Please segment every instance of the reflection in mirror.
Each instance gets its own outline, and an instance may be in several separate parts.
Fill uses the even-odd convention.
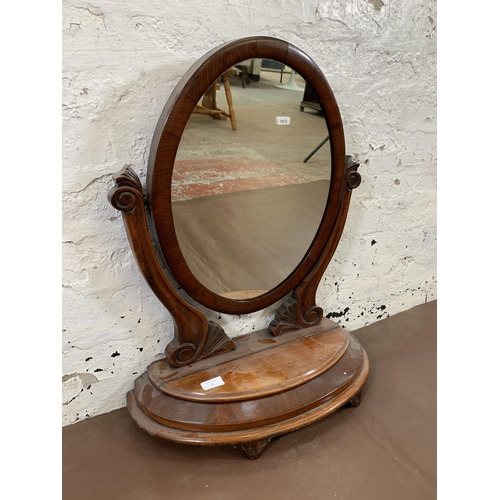
[[[236,300],[258,296],[274,288],[287,278],[300,263],[312,243],[322,218],[327,202],[331,171],[330,143],[323,146],[304,164],[304,160],[328,135],[326,124],[314,95],[300,75],[279,61],[253,59],[240,63],[224,73],[205,94],[192,114],[181,139],[174,167],[172,189],[172,210],[176,234],[184,259],[196,279],[212,292]]]

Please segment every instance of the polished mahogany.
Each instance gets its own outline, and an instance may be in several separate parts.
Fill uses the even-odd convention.
[[[145,431],[160,438],[190,444],[213,445],[233,445],[251,459],[258,458],[273,437],[298,429],[328,415],[348,402],[357,407],[369,370],[368,358],[358,341],[335,323],[323,317],[323,309],[316,304],[316,289],[338,245],[346,221],[352,190],[360,185],[359,163],[345,153],[344,135],[340,113],[333,92],[319,67],[300,49],[284,41],[267,37],[251,37],[223,44],[205,55],[183,77],[170,96],[158,122],[152,141],[145,190],[137,174],[128,166],[114,176],[115,186],[109,194],[110,203],[122,213],[129,241],[139,267],[151,289],[172,315],[175,326],[174,338],[165,349],[165,358],[152,363],[127,395],[127,403],[133,419]],[[172,212],[172,179],[175,159],[183,132],[198,103],[218,78],[242,61],[256,58],[271,59],[285,64],[302,76],[316,97],[327,125],[331,156],[331,171],[328,201],[315,237],[295,269],[277,286],[256,296],[246,295],[216,294],[198,281],[185,261],[175,231]],[[221,312],[238,315],[260,310],[282,301],[269,327],[232,340],[216,322],[207,320],[196,304]],[[177,292],[180,285],[192,300],[183,298]],[[217,381],[212,388],[205,384]]]

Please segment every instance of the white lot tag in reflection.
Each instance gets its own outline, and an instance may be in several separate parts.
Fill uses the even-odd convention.
[[[201,385],[204,390],[208,390],[225,384],[221,377],[217,375],[217,377],[201,383]]]
[[[291,119],[290,117],[284,116],[277,116],[276,119],[276,124],[279,125],[290,125]]]

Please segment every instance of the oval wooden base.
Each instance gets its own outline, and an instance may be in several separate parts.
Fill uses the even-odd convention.
[[[147,372],[136,380],[134,389],[127,394],[127,405],[132,418],[140,428],[153,436],[180,443],[204,445],[233,445],[251,459],[258,458],[273,437],[291,432],[325,417],[351,401],[354,407],[359,405],[361,390],[369,375],[369,363],[367,355],[357,340],[336,325],[331,330],[337,337],[340,330],[348,338],[348,346],[329,368],[311,379],[308,373],[304,373],[304,383],[259,397],[252,389],[247,399],[243,399],[240,393],[238,400],[221,401],[216,398],[213,402],[196,399],[190,400],[165,393],[152,383]],[[226,363],[218,364],[219,371]],[[324,327],[321,335],[325,336]],[[229,363],[234,367],[234,360]]]

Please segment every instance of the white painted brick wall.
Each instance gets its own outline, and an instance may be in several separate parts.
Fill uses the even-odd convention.
[[[135,379],[151,361],[160,357],[173,332],[170,316],[146,285],[131,254],[120,215],[108,203],[107,194],[112,185],[111,174],[131,163],[144,181],[150,141],[160,113],[172,89],[193,61],[224,41],[254,35],[276,36],[297,45],[317,62],[332,85],[343,117],[347,150],[361,161],[362,186],[355,190],[343,238],[318,290],[317,303],[349,331],[436,298],[436,2],[427,0],[314,0],[230,0],[226,1],[118,0],[63,0],[63,267],[63,426],[122,407]],[[249,330],[253,321],[262,328],[272,311],[233,319],[222,314],[221,323],[233,334]]]

